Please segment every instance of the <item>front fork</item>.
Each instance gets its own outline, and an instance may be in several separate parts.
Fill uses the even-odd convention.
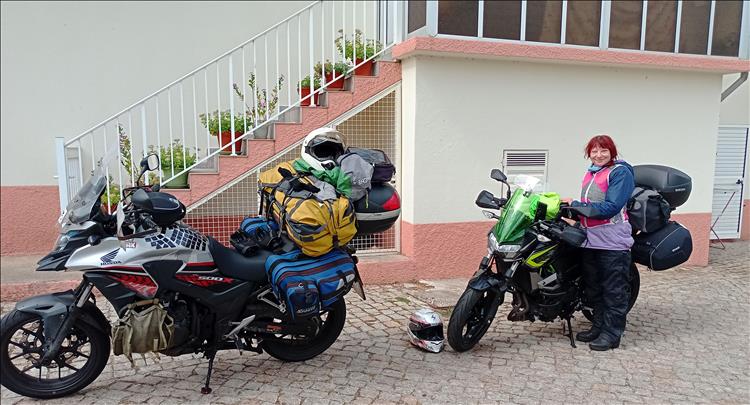
[[[495,274],[491,270],[495,260],[494,253],[488,253],[481,261],[478,269],[471,278],[468,283],[468,287],[479,292],[483,292],[489,290],[494,290],[499,293],[504,293],[507,289],[506,275]]]
[[[41,360],[41,364],[49,364],[58,356],[62,343],[67,336],[70,330],[81,315],[83,307],[91,296],[93,289],[93,284],[84,279],[75,291],[75,298],[72,305],[68,306],[67,314],[61,314],[57,316],[62,319],[60,326],[55,328],[50,325],[50,330],[56,330],[53,340],[48,338],[52,336],[47,336],[43,345],[43,356]],[[48,325],[44,325],[46,330]]]

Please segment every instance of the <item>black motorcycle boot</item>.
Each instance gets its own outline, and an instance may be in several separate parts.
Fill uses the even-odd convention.
[[[576,340],[582,342],[592,342],[600,336],[601,332],[600,328],[593,327],[587,331],[583,331],[576,334]]]
[[[596,351],[606,351],[612,349],[618,348],[620,343],[620,339],[615,339],[611,337],[608,334],[604,333],[599,335],[596,339],[589,343],[589,349]]]

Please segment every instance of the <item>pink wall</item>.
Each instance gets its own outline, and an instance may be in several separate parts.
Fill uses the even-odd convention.
[[[0,255],[19,255],[46,254],[51,250],[59,232],[59,226],[57,220],[60,214],[58,186],[1,186],[0,191]]]
[[[475,271],[482,257],[486,255],[487,235],[494,221],[430,224],[412,224],[402,220],[401,231],[402,256],[391,258],[364,258],[359,267],[363,280],[367,283],[386,283],[445,278],[468,277]],[[693,252],[686,265],[703,266],[708,265],[709,249],[710,212],[695,214],[675,214],[672,218],[690,230],[693,240]]]
[[[741,230],[740,239],[743,240],[750,240],[750,198],[743,201],[743,209]]]
[[[615,50],[604,50],[593,48],[570,46],[557,46],[472,39],[462,39],[423,37],[413,37],[393,47],[393,58],[400,59],[417,54],[434,55],[447,55],[452,54],[485,58],[510,58],[528,60],[550,60],[615,65],[622,65],[687,70],[724,72],[722,73],[750,71],[750,62],[739,58],[710,56]]]

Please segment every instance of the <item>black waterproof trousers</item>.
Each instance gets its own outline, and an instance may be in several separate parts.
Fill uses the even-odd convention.
[[[626,318],[630,296],[630,273],[631,255],[629,250],[622,251],[594,249],[583,249],[582,263],[583,267],[583,278],[587,305],[593,309],[593,318],[592,326],[607,334],[611,338],[616,340],[620,338],[625,330]]]

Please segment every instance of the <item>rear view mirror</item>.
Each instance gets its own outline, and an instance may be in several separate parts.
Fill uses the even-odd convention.
[[[491,178],[497,181],[501,182],[505,182],[507,179],[507,177],[501,170],[497,169],[492,169],[491,174]]]
[[[490,209],[496,209],[496,210],[501,208],[500,204],[493,194],[488,191],[484,190],[477,196],[475,203],[478,207]]]
[[[140,163],[141,168],[145,171],[145,170],[154,171],[159,168],[159,158],[157,154],[152,153],[146,156]]]

